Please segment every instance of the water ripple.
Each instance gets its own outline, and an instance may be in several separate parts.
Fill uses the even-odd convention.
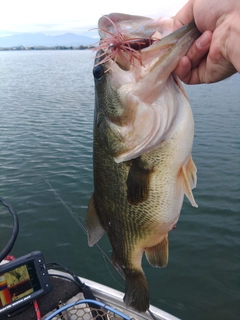
[[[93,56],[91,52],[85,51],[31,51],[27,52],[0,52],[0,195],[10,201],[18,212],[20,221],[20,233],[13,252],[16,256],[35,250],[43,250],[47,261],[52,260],[61,262],[81,275],[107,284],[122,290],[109,275],[108,269],[97,249],[88,247],[86,237],[51,190],[46,182],[47,179],[65,202],[80,218],[84,219],[89,199],[93,190],[92,144],[94,93],[92,74]],[[240,296],[239,289],[239,261],[240,181],[240,93],[239,89],[240,77],[237,75],[217,84],[187,87],[195,119],[195,134],[193,157],[198,169],[198,184],[194,192],[199,208],[195,209],[185,200],[180,219],[176,230],[170,233],[170,260],[167,269],[156,270],[143,261],[151,292],[151,302],[181,318],[198,320],[207,319],[226,319],[237,320]],[[11,230],[12,218],[0,206],[0,245],[7,241]],[[100,243],[107,252],[110,247],[105,237]],[[96,262],[99,268],[96,273]]]

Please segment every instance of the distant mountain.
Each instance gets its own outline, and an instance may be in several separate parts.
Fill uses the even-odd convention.
[[[55,46],[64,46],[68,47],[70,46],[77,47],[81,45],[86,46],[96,43],[99,40],[87,36],[83,36],[71,33],[64,34],[55,36],[50,36],[39,33],[33,34],[27,33],[22,34],[18,34],[4,37],[0,37],[0,47],[5,48],[19,46],[29,47],[36,46],[54,47]]]

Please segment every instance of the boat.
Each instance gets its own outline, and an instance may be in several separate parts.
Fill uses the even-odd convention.
[[[147,312],[141,313],[126,307],[123,301],[124,294],[112,288],[91,280],[80,277],[61,264],[57,263],[46,264],[43,256],[40,251],[33,252],[17,259],[9,255],[12,248],[17,237],[19,225],[17,215],[14,209],[7,201],[0,197],[0,203],[8,208],[14,219],[12,235],[9,241],[5,247],[0,253],[0,320],[36,320],[89,320],[93,319],[100,320],[119,320],[123,319],[128,320],[179,320],[176,317],[158,308],[151,305]]]
[[[121,292],[112,288],[90,280],[81,277],[81,282],[85,284],[91,291],[96,299],[100,304],[96,304],[96,308],[102,307],[103,313],[101,316],[101,319],[136,319],[142,320],[146,319],[153,320],[153,319],[160,320],[177,320],[179,319],[170,314],[162,310],[151,305],[148,312],[144,313],[140,313],[132,309],[126,308],[123,299],[124,294]],[[69,315],[69,319],[72,320],[71,315],[76,313],[80,310],[89,315],[89,317],[83,317],[83,313],[80,312],[81,317],[75,319],[92,319],[91,312],[91,308],[87,307],[87,303],[84,302],[85,298],[82,292],[72,296],[65,304],[70,307],[66,309]],[[51,274],[55,274],[55,279],[58,279],[58,276],[70,277],[66,273],[54,270],[50,270],[49,273]],[[46,320],[55,319],[47,317],[42,319]],[[77,301],[83,301],[82,303],[76,304]],[[94,305],[96,302],[90,302]],[[105,318],[103,317],[105,314]]]
[[[144,313],[140,313],[132,309],[126,307],[123,301],[124,294],[121,292],[112,288],[91,280],[84,278],[77,277],[80,285],[77,285],[71,274],[51,268],[48,271],[52,288],[49,293],[39,297],[37,300],[37,307],[40,313],[41,311],[41,317],[37,318],[36,313],[36,306],[32,301],[23,308],[12,313],[10,318],[13,320],[34,320],[38,319],[45,320],[81,320],[79,319],[89,320],[93,319],[100,320],[119,320],[123,319],[128,320],[179,320],[178,318],[158,308],[151,305],[148,311]],[[9,319],[9,314],[0,315],[1,320]],[[3,261],[0,266],[4,263],[7,261]]]

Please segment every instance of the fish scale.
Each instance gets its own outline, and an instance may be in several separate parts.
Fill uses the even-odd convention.
[[[95,82],[94,146],[93,151],[94,173],[94,192],[89,203],[86,220],[89,246],[93,246],[106,232],[112,247],[112,260],[114,265],[124,275],[126,282],[124,300],[127,306],[143,312],[149,308],[149,288],[141,264],[144,251],[149,263],[155,267],[165,267],[168,262],[168,232],[175,228],[181,210],[184,194],[188,197],[193,206],[197,206],[191,190],[196,186],[196,169],[191,154],[194,132],[194,122],[189,102],[181,83],[172,73],[179,60],[186,52],[199,33],[194,24],[187,25],[159,41],[149,41],[149,46],[139,50],[137,54],[130,50],[120,32],[128,19],[128,41],[131,41],[129,25],[133,22],[134,28],[139,23],[138,30],[144,30],[146,21],[158,31],[159,19],[155,21],[148,18],[124,15],[114,13],[100,19],[99,24],[101,39],[93,71]],[[164,33],[164,22],[169,30],[169,20],[164,20],[161,24],[161,33]],[[107,34],[103,26],[112,31]]]

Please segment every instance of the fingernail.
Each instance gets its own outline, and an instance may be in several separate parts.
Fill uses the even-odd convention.
[[[197,45],[199,49],[203,49],[204,48],[210,44],[210,38],[208,33],[205,32],[197,39],[196,44]]]

